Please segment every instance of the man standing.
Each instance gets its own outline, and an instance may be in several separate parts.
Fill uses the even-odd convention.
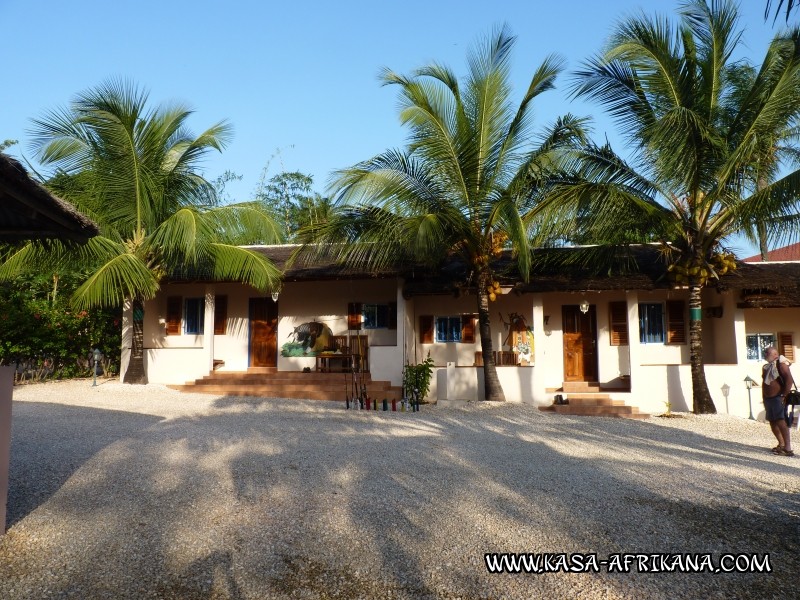
[[[769,423],[772,431],[779,444],[771,450],[774,454],[786,456],[795,456],[791,446],[790,431],[784,419],[785,411],[783,399],[792,389],[793,379],[789,367],[789,361],[784,357],[779,355],[778,350],[773,346],[768,346],[764,351],[764,357],[768,364],[764,365],[762,373],[763,386],[762,393],[766,415],[766,419]]]

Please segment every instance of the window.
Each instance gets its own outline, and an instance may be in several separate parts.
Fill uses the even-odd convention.
[[[383,329],[387,327],[388,313],[388,305],[364,304],[362,310],[364,329]]]
[[[419,342],[425,344],[454,342],[463,343],[476,343],[476,315],[472,314],[464,314],[466,315],[435,317],[431,315],[420,315],[419,320]]]
[[[461,342],[462,336],[462,321],[461,316],[456,316],[452,317],[436,317],[436,342]]]
[[[386,304],[364,304],[362,309],[364,329],[388,329],[389,313],[389,306]]]
[[[204,298],[186,298],[184,308],[184,333],[189,334],[203,334],[205,305]]]
[[[659,303],[642,303],[638,305],[639,318],[640,340],[641,344],[656,343],[664,343],[665,339],[664,330],[664,311],[663,304]]]
[[[349,330],[370,329],[382,329],[397,330],[397,304],[393,302],[382,304],[365,304],[353,302],[348,304],[348,312],[347,321]]]
[[[771,333],[759,333],[755,334],[749,334],[746,336],[747,356],[747,360],[761,360],[763,356],[763,350],[770,345],[775,345],[775,335]]]

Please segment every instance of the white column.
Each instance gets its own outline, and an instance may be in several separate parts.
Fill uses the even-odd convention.
[[[634,399],[637,397],[638,392],[645,393],[648,383],[644,379],[644,375],[641,371],[641,347],[639,335],[638,296],[638,291],[627,291],[626,297],[628,316],[628,329],[631,393]]]
[[[205,360],[209,372],[213,371],[214,349],[214,334],[215,296],[214,285],[208,284],[205,290],[205,304],[204,327],[203,344]]]
[[[735,301],[730,301],[730,307],[733,311],[733,319],[735,344],[736,358],[736,363],[743,366],[747,364],[747,359],[746,354],[747,350],[746,337],[746,324],[744,310],[736,306]]]
[[[408,353],[407,348],[408,323],[407,322],[407,302],[402,294],[404,283],[403,279],[398,277],[396,291],[396,324],[397,328],[396,335],[396,347],[395,360],[399,367],[392,378],[393,383],[397,382],[402,383],[402,369],[406,362],[406,358]]]
[[[549,337],[545,335],[544,322],[544,304],[542,294],[534,294],[532,302],[532,312],[533,344],[533,364],[534,372],[533,383],[531,392],[535,404],[539,404],[544,405],[549,403],[545,390],[546,388],[546,379],[542,374],[547,372],[544,364]],[[549,323],[547,327],[552,327],[553,323]]]
[[[123,381],[126,372],[130,361],[133,333],[133,326],[132,303],[130,300],[126,300],[123,305],[122,316],[122,323],[120,368],[120,381]]]

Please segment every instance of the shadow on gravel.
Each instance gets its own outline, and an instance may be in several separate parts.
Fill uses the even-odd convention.
[[[126,579],[112,594],[118,598],[163,597],[238,599],[272,597],[367,598],[509,597],[558,598],[780,597],[800,567],[796,550],[798,497],[770,485],[775,475],[786,473],[787,465],[751,443],[719,440],[698,433],[634,421],[553,417],[520,410],[427,410],[416,414],[346,412],[337,404],[224,398],[207,414],[160,422],[153,417],[50,406],[32,407],[19,423],[20,430],[49,426],[55,438],[47,452],[55,463],[68,446],[81,458],[61,470],[67,474],[104,447],[117,440],[61,489],[52,506],[53,526],[86,541],[59,547],[55,568],[46,543],[38,539],[13,559],[38,574],[69,565],[69,577],[34,582],[33,593],[101,598],[112,581]],[[612,553],[771,553],[772,574],[576,573],[489,575],[483,561],[483,552],[596,552],[601,560]],[[0,593],[31,583],[0,562]],[[587,458],[589,448],[601,448],[600,458]],[[53,423],[38,425],[45,412]]]
[[[105,447],[161,420],[159,417],[116,411],[33,402],[15,402],[12,409],[12,433],[7,514],[7,524],[9,528],[51,497],[81,465]]]

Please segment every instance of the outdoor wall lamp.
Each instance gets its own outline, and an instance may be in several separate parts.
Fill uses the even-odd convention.
[[[751,391],[752,387],[758,387],[758,383],[749,376],[745,376],[744,382],[748,391],[749,415],[749,420],[755,420],[753,414],[752,408]]]
[[[93,361],[93,369],[92,367],[93,375],[93,382],[92,387],[97,387],[96,378],[97,374],[98,366],[103,356],[102,352],[98,348],[94,348],[92,353]]]
[[[273,302],[277,302],[279,297],[279,291],[273,291],[271,295]]]
[[[585,315],[588,311],[590,307],[589,302],[585,299],[583,299],[580,304],[579,307],[580,311]]]
[[[549,324],[550,316],[551,315],[544,315],[543,320],[543,325],[544,333],[546,336],[550,336],[552,332],[552,330]]]

